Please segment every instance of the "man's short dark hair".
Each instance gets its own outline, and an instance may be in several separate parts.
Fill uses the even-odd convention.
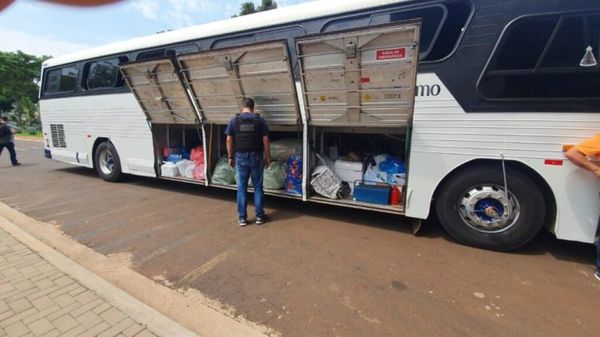
[[[6,116],[2,116],[0,119],[5,122],[8,122],[8,117]]]
[[[244,98],[242,101],[242,108],[247,108],[251,110],[254,110],[254,100],[250,98]]]

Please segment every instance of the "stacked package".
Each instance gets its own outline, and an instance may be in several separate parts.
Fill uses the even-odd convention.
[[[302,174],[303,166],[302,155],[298,154],[293,154],[288,157],[286,168],[285,187],[286,193],[301,195],[302,193]]]
[[[163,149],[163,154],[164,162],[161,166],[161,175],[167,177],[175,177],[180,176],[191,179],[202,180],[204,179],[204,150],[202,146],[191,149],[191,152],[186,149],[166,148]]]

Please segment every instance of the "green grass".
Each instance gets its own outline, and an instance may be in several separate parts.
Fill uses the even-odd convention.
[[[39,138],[43,138],[43,134],[42,131],[38,131],[34,133],[30,133],[23,131],[19,132],[18,132],[14,135],[19,136],[28,137]]]

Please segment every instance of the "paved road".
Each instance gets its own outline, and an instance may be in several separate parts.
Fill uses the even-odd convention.
[[[131,176],[125,183],[111,184],[98,179],[92,170],[74,167],[42,158],[41,143],[18,142],[17,146],[23,166],[11,168],[6,155],[0,157],[0,200],[36,219],[54,224],[76,240],[105,255],[117,254],[136,271],[176,289],[196,289],[238,315],[266,325],[288,336],[597,336],[599,325],[600,284],[592,277],[594,254],[593,246],[556,240],[543,233],[530,245],[513,253],[497,253],[461,246],[453,242],[435,225],[428,226],[420,236],[414,237],[407,222],[399,217],[318,205],[307,205],[296,201],[267,198],[267,207],[273,221],[267,225],[239,228],[235,222],[235,192]]]
[[[19,242],[4,230],[0,229],[0,278],[0,336],[17,337],[32,337],[36,336],[53,337],[86,336],[117,337],[156,337],[156,335],[91,290],[64,273],[23,244]]]

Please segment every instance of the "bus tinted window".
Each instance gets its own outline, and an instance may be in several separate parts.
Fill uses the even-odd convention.
[[[119,62],[118,58],[112,58],[114,59],[105,60],[92,63],[89,67],[88,74],[86,82],[86,88],[90,90],[112,88],[117,86],[118,74],[119,74],[118,67]]]
[[[153,59],[164,57],[165,53],[165,49],[159,49],[155,50],[146,51],[139,53],[136,59],[137,61]]]
[[[600,14],[587,13],[574,15],[570,14],[532,17],[526,17],[516,21],[505,32],[480,82],[478,89],[482,96],[488,99],[516,100],[567,99],[585,99],[600,98],[600,73],[597,65],[584,66],[580,64],[586,55],[588,47],[591,47],[595,59],[599,61],[600,35]]]
[[[47,75],[45,93],[49,94],[69,92],[73,92],[76,86],[78,75],[79,70],[77,66],[74,65],[48,71]]]
[[[468,20],[472,9],[468,2],[461,0],[457,0],[419,8],[409,8],[395,11],[391,13],[388,12],[378,13],[368,16],[364,15],[338,19],[328,22],[322,29],[323,32],[330,32],[345,29],[361,27],[386,23],[404,21],[414,19],[421,19],[420,61],[437,61],[443,59],[451,54],[457,44],[459,39]]]
[[[543,67],[577,67],[582,59],[584,52],[588,46],[593,47],[593,51],[597,52],[600,47],[600,14],[593,16],[571,17],[564,18],[545,56],[541,65]]]

